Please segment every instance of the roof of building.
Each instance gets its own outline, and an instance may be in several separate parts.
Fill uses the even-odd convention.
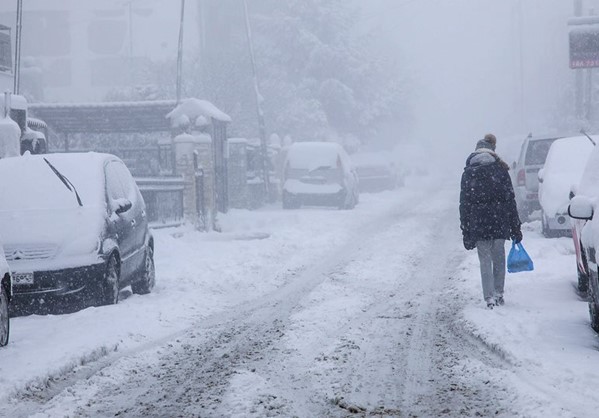
[[[170,122],[165,116],[176,107],[176,100],[164,100],[160,101],[122,102],[78,103],[38,103],[29,105],[29,110],[32,115],[46,122],[51,129],[58,133],[128,133],[153,132],[169,132],[171,128]]]

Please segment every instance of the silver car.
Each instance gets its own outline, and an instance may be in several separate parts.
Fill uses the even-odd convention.
[[[530,134],[523,142],[518,160],[512,164],[512,178],[519,216],[522,222],[528,221],[532,213],[541,209],[538,194],[539,187],[538,172],[543,167],[552,143],[560,137],[534,137]]]
[[[341,145],[331,142],[302,142],[293,144],[289,149],[284,167],[283,190],[282,200],[284,209],[291,209],[298,208],[303,205],[316,206],[335,206],[341,209],[353,209],[359,201],[358,182],[357,174],[350,158]]]

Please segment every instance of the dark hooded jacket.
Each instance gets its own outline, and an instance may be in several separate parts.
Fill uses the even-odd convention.
[[[465,242],[475,243],[479,241],[497,239],[510,239],[519,233],[521,223],[518,216],[513,188],[509,174],[507,164],[491,151],[482,149],[468,156],[461,181],[460,212],[461,227]]]

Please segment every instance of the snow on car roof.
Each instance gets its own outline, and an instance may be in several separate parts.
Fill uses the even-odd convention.
[[[583,195],[594,198],[599,197],[599,146],[595,146],[590,155],[584,167],[583,175],[582,175],[577,193]],[[599,136],[592,136],[598,144],[599,142]]]
[[[320,167],[336,167],[340,156],[343,150],[339,144],[331,142],[301,142],[292,144],[289,149],[287,157],[287,162],[291,168],[303,169],[307,169],[311,170]]]
[[[553,216],[564,209],[568,202],[571,187],[579,182],[583,173],[586,161],[593,148],[591,141],[586,136],[578,136],[559,139],[553,142],[548,154],[543,171],[543,177],[542,192],[540,198],[543,209],[549,216]],[[599,141],[599,137],[594,137],[595,142]]]
[[[103,167],[106,160],[117,158],[107,154],[91,153],[74,153],[70,154],[29,155],[0,159],[0,210],[45,209],[54,209],[62,207],[74,207],[78,206],[74,193],[68,189],[54,173],[44,160],[45,157],[54,167],[74,184],[80,196],[84,206],[96,206],[103,203],[105,199],[105,193]]]

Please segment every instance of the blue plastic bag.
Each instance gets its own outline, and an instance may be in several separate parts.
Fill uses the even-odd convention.
[[[512,247],[509,253],[507,260],[507,268],[509,273],[515,273],[529,271],[534,271],[534,265],[532,260],[526,251],[521,243],[516,243],[512,241]]]

